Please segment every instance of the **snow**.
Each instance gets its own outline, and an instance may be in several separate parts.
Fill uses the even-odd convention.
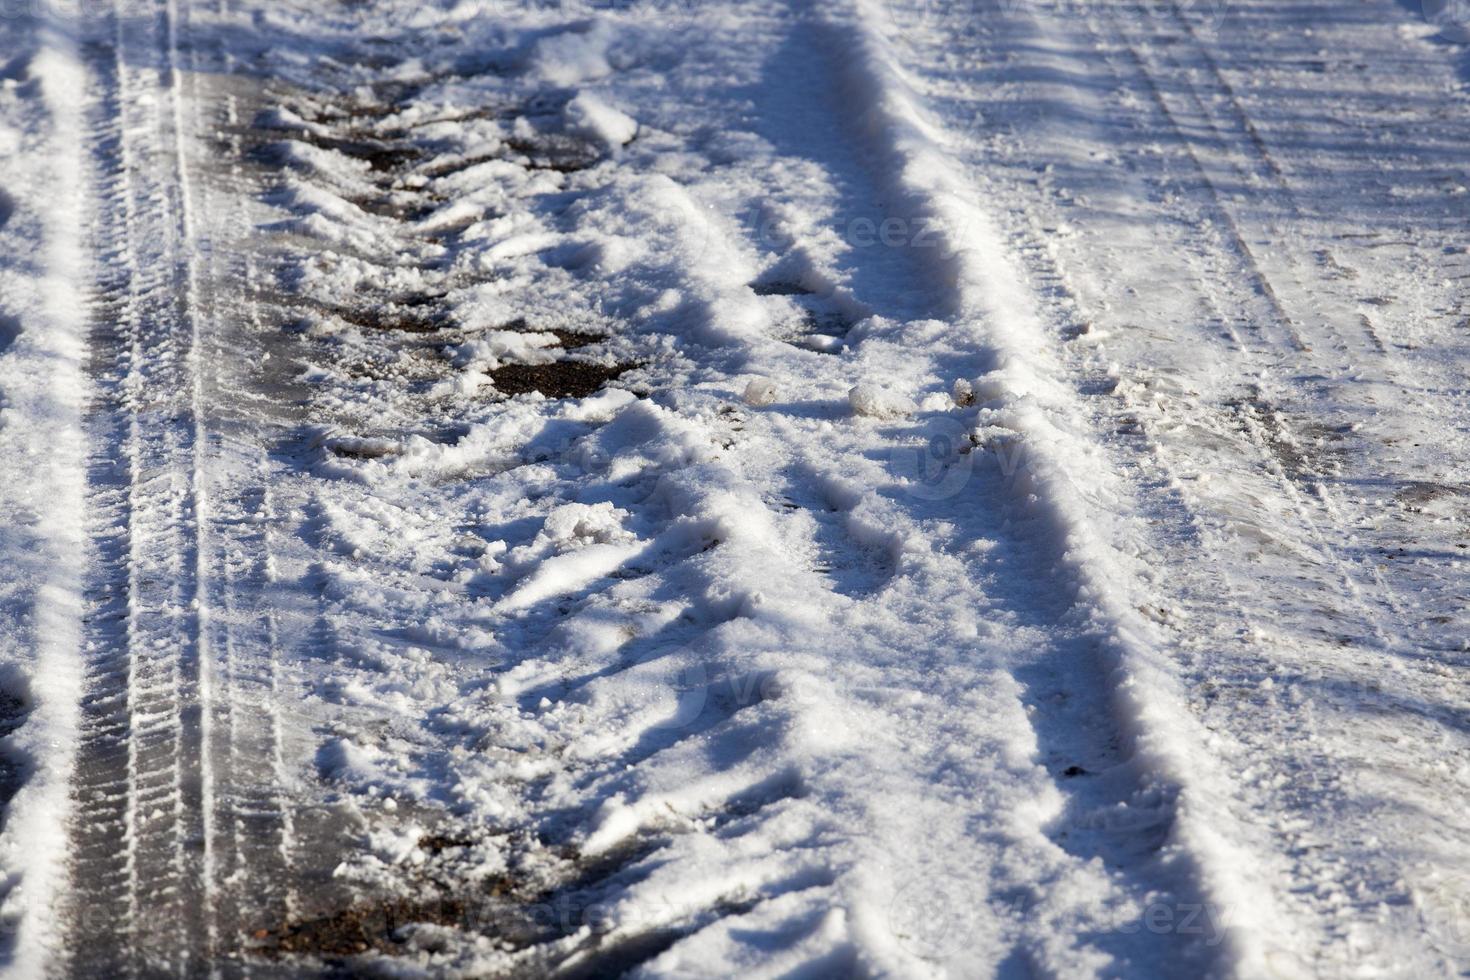
[[[7,972],[17,977],[42,976],[61,938],[55,910],[64,882],[71,765],[79,721],[77,706],[83,689],[79,624],[84,606],[80,580],[85,530],[82,503],[86,454],[80,419],[86,394],[84,312],[74,284],[85,266],[78,230],[82,208],[80,109],[74,96],[83,84],[72,37],[60,17],[18,16],[7,19],[6,69],[0,77],[0,266],[0,469],[9,476],[0,483],[0,563],[7,570],[0,584],[0,692],[4,701],[5,811],[0,840],[0,907]]]
[[[613,25],[605,20],[592,20],[561,30],[552,30],[532,44],[529,59],[532,73],[554,86],[567,87],[605,77],[614,71],[613,62],[626,60],[631,51],[619,58],[616,53],[619,39]]]
[[[73,971],[93,839],[70,814],[78,752],[98,754],[79,707],[99,700],[79,662],[130,664],[118,845],[132,868],[117,897],[98,889],[99,963],[189,966],[179,948],[270,959],[247,944],[361,908],[406,909],[393,934],[328,965],[397,976],[573,972],[667,976],[1453,976],[1465,968],[1466,789],[1463,426],[1463,85],[1441,21],[1391,3],[1164,5],[847,0],[826,4],[362,4],[327,12],[294,0],[180,1],[152,24],[79,13],[78,36],[158,44],[173,73],[73,61],[71,36],[30,19],[5,39],[0,142],[0,464],[26,478],[0,485],[0,554],[15,570],[0,590],[0,690],[30,709],[4,749],[27,766],[0,835],[13,968],[35,975],[56,955]],[[149,803],[148,737],[173,747],[171,811]],[[139,176],[126,196],[73,160],[84,143]],[[123,265],[142,283],[116,307],[81,301]],[[183,911],[177,938],[148,938],[150,917]],[[126,623],[99,620],[108,595],[126,595]],[[128,394],[96,401],[81,427],[89,383]],[[308,952],[276,951],[305,972],[324,966]]]
[[[764,378],[757,378],[751,380],[747,385],[742,397],[745,403],[752,407],[764,407],[775,403],[779,395],[779,390],[772,380]]]
[[[922,256],[848,254],[848,243],[819,237],[774,255],[743,245],[723,194],[764,195],[768,176],[799,165],[758,141],[721,148],[725,173],[703,184],[690,147],[670,139],[671,107],[634,87],[597,98],[638,109],[639,136],[618,163],[568,177],[548,212],[533,181],[507,179],[495,221],[470,226],[462,262],[497,273],[495,309],[517,311],[533,329],[580,308],[628,318],[627,356],[682,380],[645,398],[608,403],[600,416],[539,400],[466,405],[465,432],[433,453],[453,465],[410,463],[428,445],[378,456],[367,442],[333,442],[317,471],[342,480],[312,490],[338,557],[325,559],[331,622],[341,648],[373,652],[350,687],[354,706],[395,704],[390,689],[420,691],[383,719],[395,732],[430,717],[476,743],[520,748],[481,755],[435,750],[433,737],[403,735],[416,761],[401,778],[380,766],[335,766],[333,773],[366,794],[453,801],[450,808],[566,842],[586,859],[660,841],[642,877],[603,896],[617,914],[598,931],[600,944],[664,927],[683,937],[646,969],[697,969],[713,949],[756,970],[794,955],[878,971],[920,971],[933,953],[896,926],[895,895],[932,876],[955,894],[981,894],[994,874],[1056,909],[1029,926],[1010,899],[973,907],[973,929],[995,937],[994,956],[1023,932],[1057,968],[1101,969],[1110,955],[1075,938],[1138,914],[1144,895],[1055,845],[1044,830],[1067,805],[1042,766],[1014,669],[1073,660],[1095,642],[1076,626],[1006,626],[1010,590],[1067,588],[1060,540],[1040,524],[1026,493],[985,517],[987,547],[973,547],[971,495],[1000,493],[1002,474],[973,460],[953,392],[982,391],[987,411],[1009,418],[1005,400],[1039,387],[1032,377],[953,375],[966,358],[949,319],[923,315],[911,292]],[[601,20],[532,44],[532,81],[570,64],[560,84],[607,83],[646,58],[636,26]],[[413,407],[390,389],[357,390],[324,351],[312,378],[344,407],[366,397],[378,432],[413,424]],[[822,228],[839,179],[811,167],[787,205],[798,227]],[[453,348],[449,368],[542,360],[553,348],[511,350],[497,331]],[[788,344],[782,333],[806,319],[807,302],[818,318],[850,318],[846,345]],[[307,287],[337,297],[365,278],[346,267],[312,276]],[[522,845],[517,861],[555,879],[570,872],[541,847]],[[996,544],[1011,519],[1022,520],[1040,561]],[[791,275],[817,293],[754,295],[746,284]],[[492,693],[459,658],[469,652],[497,678]],[[429,962],[466,966],[485,954],[469,946]],[[472,548],[449,542],[454,527],[479,529]],[[749,65],[704,47],[735,78]],[[472,312],[461,323],[504,323],[503,314]],[[484,288],[462,293],[470,312],[484,303]],[[843,135],[829,126],[830,155],[840,159]],[[962,479],[929,481],[935,463]],[[951,447],[941,460],[929,452],[938,435]],[[814,841],[795,865],[792,841]],[[612,293],[598,264],[618,269]],[[881,133],[863,152],[889,152]],[[1126,799],[1121,826],[1140,820]],[[623,51],[623,70],[599,56]],[[413,515],[440,515],[437,530]]]
[[[636,120],[603,102],[595,93],[581,92],[569,101],[564,110],[567,127],[570,132],[590,138],[610,149],[615,149],[631,141],[637,133],[638,126]]]
[[[854,414],[876,418],[900,418],[914,413],[917,409],[912,400],[901,394],[873,385],[856,385],[848,393],[848,400]]]

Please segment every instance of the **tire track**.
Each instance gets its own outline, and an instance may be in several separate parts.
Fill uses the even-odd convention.
[[[1069,543],[1055,570],[1075,577],[1078,592],[1070,614],[1092,623],[1107,622],[1100,637],[1081,636],[1081,660],[1060,659],[1014,674],[1025,692],[1037,737],[1055,769],[1051,773],[1066,809],[1043,830],[1073,855],[1107,864],[1120,885],[1177,909],[1200,911],[1222,931],[1213,943],[1190,942],[1183,930],[1155,943],[1116,947],[1123,956],[1168,971],[1228,972],[1259,961],[1264,950],[1250,920],[1270,913],[1230,867],[1246,847],[1233,815],[1213,801],[1217,763],[1187,731],[1193,724],[1170,669],[1160,667],[1161,644],[1140,601],[1148,596],[1130,582],[1136,532],[1126,517],[1138,488],[1122,482],[1079,417],[1091,420],[1071,383],[1040,396],[1036,377],[1052,379],[1057,370],[1046,312],[1066,285],[1058,271],[1017,256],[1015,242],[1001,237],[989,208],[971,203],[988,182],[972,158],[955,159],[959,134],[946,128],[973,115],[972,103],[934,125],[932,93],[911,89],[908,65],[869,26],[857,30],[871,77],[852,86],[879,106],[886,168],[903,176],[893,179],[895,196],[907,196],[924,213],[944,216],[949,264],[942,281],[976,347],[996,369],[978,380],[988,405],[1000,405],[1027,452],[1025,470],[1006,486],[1010,494],[1038,505],[1042,515],[1027,536],[1044,543],[1052,533]],[[855,3],[857,21],[877,21],[876,4]],[[1074,471],[1081,465],[1095,466],[1084,490]],[[1154,859],[1166,845],[1174,860],[1162,864]],[[1033,273],[1042,295],[1020,270]],[[1072,684],[1085,694],[1070,698]]]
[[[281,476],[262,443],[273,430],[252,379],[226,369],[198,373],[201,406],[211,412],[206,447],[214,500],[200,566],[209,568],[210,649],[216,652],[218,679],[209,708],[214,732],[206,759],[214,790],[206,810],[211,821],[209,875],[216,895],[208,947],[214,972],[260,968],[246,960],[250,935],[290,916],[299,872],[293,853],[296,802],[287,794],[287,756],[281,713],[290,693],[284,678],[272,537],[281,523],[272,486]],[[260,358],[255,347],[266,332],[259,309],[260,273],[252,248],[253,223],[247,207],[252,177],[245,170],[237,57],[216,37],[191,29],[193,8],[173,6],[177,32],[190,35],[187,56],[174,62],[188,71],[179,78],[182,134],[217,134],[218,142],[200,144],[222,150],[226,166],[208,167],[217,155],[201,156],[201,178],[185,181],[207,228],[190,230],[196,285],[197,358],[210,364],[253,363]],[[190,149],[181,139],[178,151],[183,160]],[[217,13],[227,17],[230,5],[221,3]],[[241,397],[250,409],[232,408]]]
[[[1361,580],[1359,567],[1341,555],[1326,529],[1339,523],[1343,509],[1324,481],[1279,465],[1277,490],[1289,502],[1315,553],[1317,561],[1336,569],[1341,585],[1359,608],[1369,606],[1368,596],[1376,593],[1396,620],[1402,618],[1403,604],[1391,588],[1368,589]],[[1290,325],[1299,322],[1281,301],[1280,293],[1247,245],[1233,212],[1224,202],[1217,178],[1211,177],[1177,112],[1171,109],[1156,75],[1159,69],[1149,67],[1142,52],[1151,48],[1131,36],[1113,15],[1112,22],[1116,36],[1127,39],[1124,45],[1167,123],[1186,150],[1217,212],[1226,221],[1250,276],[1263,284],[1273,320]],[[1275,195],[1297,226],[1306,221],[1280,170],[1216,64],[1176,6],[1170,9],[1190,38],[1231,107],[1245,143],[1254,149],[1262,168],[1276,184]],[[1245,407],[1239,412],[1242,429],[1253,443],[1256,458],[1269,460],[1282,454],[1283,440],[1292,438],[1272,421],[1274,392],[1269,391],[1258,408]],[[1204,125],[1224,152],[1233,145],[1183,64],[1171,53],[1165,66],[1170,78],[1178,79]],[[1309,310],[1318,328],[1330,334],[1339,350],[1348,350],[1348,343],[1326,317],[1315,314],[1320,305],[1311,296],[1300,274],[1300,262],[1289,242],[1277,244],[1288,254],[1287,266],[1298,307]],[[1229,302],[1203,278],[1201,293],[1240,351],[1256,364],[1255,378],[1266,379],[1272,362],[1260,362],[1260,353],[1241,343],[1232,318],[1227,315]],[[1363,616],[1363,626],[1384,650],[1393,650],[1397,641],[1378,616]],[[1300,353],[1311,356],[1313,348],[1291,326],[1291,346]],[[1231,156],[1231,171],[1244,183],[1249,183],[1249,172]],[[1141,22],[1148,12],[1135,6],[1133,15]],[[1376,575],[1374,584],[1388,585]]]
[[[1310,349],[1294,372],[1312,379],[1307,385],[1280,380],[1262,387],[1265,398],[1239,413],[1244,434],[1266,454],[1279,456],[1276,494],[1289,505],[1305,551],[1297,560],[1301,585],[1286,586],[1272,598],[1286,607],[1287,630],[1299,629],[1326,612],[1338,635],[1325,634],[1318,624],[1291,649],[1273,651],[1258,642],[1258,669],[1288,677],[1340,672],[1355,696],[1319,696],[1299,707],[1293,692],[1237,691],[1253,704],[1230,704],[1231,693],[1218,700],[1207,677],[1198,681],[1209,710],[1218,711],[1281,775],[1256,787],[1269,802],[1262,811],[1300,814],[1299,819],[1278,821],[1279,850],[1289,857],[1290,881],[1283,885],[1298,921],[1309,922],[1322,933],[1310,969],[1330,973],[1340,969],[1343,945],[1361,927],[1389,932],[1374,902],[1348,897],[1397,892],[1423,900],[1403,882],[1427,877],[1416,854],[1375,852],[1350,843],[1320,846],[1325,827],[1350,842],[1373,834],[1375,802],[1366,798],[1364,772],[1402,763],[1355,743],[1363,729],[1363,702],[1383,711],[1379,685],[1399,687],[1403,705],[1415,705],[1405,722],[1434,711],[1436,677],[1415,678],[1403,666],[1423,656],[1414,646],[1425,583],[1408,570],[1385,573],[1391,551],[1413,532],[1401,526],[1385,535],[1377,526],[1389,500],[1361,498],[1364,471],[1352,465],[1345,479],[1296,467],[1290,457],[1302,443],[1270,404],[1304,403],[1319,416],[1364,420],[1384,412],[1377,399],[1356,389],[1377,383],[1403,392],[1436,390],[1417,371],[1423,366],[1382,342],[1369,316],[1342,301],[1332,279],[1356,279],[1358,271],[1340,264],[1327,248],[1313,249],[1303,241],[1326,222],[1312,221],[1296,190],[1313,179],[1333,187],[1332,175],[1311,159],[1289,179],[1210,47],[1174,5],[1170,10],[1189,44],[1172,46],[1133,38],[1133,49],[1161,49],[1155,70],[1191,99],[1239,180],[1255,188],[1282,224],[1279,229],[1266,214],[1254,217],[1279,260],[1289,288],[1278,291],[1312,335],[1326,339],[1343,360]],[[1438,764],[1439,750],[1426,746],[1406,753],[1429,772]],[[1285,751],[1273,744],[1283,730],[1313,746]],[[1365,436],[1354,446],[1369,460],[1382,450]],[[1364,329],[1359,339],[1339,329],[1347,319]],[[1257,638],[1271,636],[1279,622],[1251,628]],[[1370,468],[1370,484],[1384,479],[1382,467]],[[1356,533],[1367,528],[1372,544],[1365,546]],[[1355,741],[1333,743],[1349,732]],[[1440,709],[1439,722],[1454,718]]]
[[[1189,38],[1193,52],[1214,80],[1214,91],[1223,96],[1230,122],[1223,126],[1204,100],[1189,71],[1171,53],[1168,60],[1186,83],[1201,115],[1208,120],[1223,149],[1230,147],[1225,128],[1233,125],[1243,137],[1277,200],[1296,228],[1308,227],[1310,221],[1286,173],[1279,164],[1208,44],[1177,3],[1172,0],[1167,8],[1179,29]],[[1330,316],[1321,315],[1322,300],[1332,293],[1302,275],[1302,270],[1310,265],[1318,278],[1323,274],[1356,277],[1358,271],[1340,265],[1335,254],[1325,249],[1314,251],[1312,263],[1304,262],[1296,251],[1294,236],[1282,236],[1272,243],[1289,254],[1288,265],[1293,272],[1294,282],[1304,299],[1298,308],[1312,319],[1317,329],[1330,335],[1341,351],[1351,350],[1350,345]],[[1389,352],[1366,314],[1356,317],[1374,354],[1386,356]],[[1247,174],[1240,161],[1233,161],[1237,173],[1244,178]]]
[[[87,690],[76,774],[67,971],[77,977],[198,974],[210,937],[213,784],[205,757],[211,722],[207,706],[211,693],[203,522],[206,518],[197,322],[191,312],[195,283],[186,248],[191,232],[182,143],[176,9],[161,5],[134,12],[120,2],[89,20],[88,62],[95,89],[89,108],[98,217],[92,233],[99,267],[91,346],[97,395],[88,413],[92,568],[86,590],[92,606],[86,623]]]
[[[1276,325],[1287,345],[1300,354],[1310,350],[1247,239],[1233,211],[1226,206],[1218,178],[1211,177],[1210,168],[1182,123],[1180,109],[1171,104],[1153,69],[1147,64],[1141,46],[1124,30],[1112,4],[1104,4],[1113,34],[1126,40],[1123,47],[1145,89],[1182,146],[1208,193],[1216,220],[1226,231],[1233,251],[1240,258],[1242,278],[1253,283],[1269,307],[1269,315],[1263,319]],[[1191,86],[1189,91],[1206,128],[1215,128],[1196,92]],[[1147,12],[1135,5],[1131,15],[1138,19],[1147,18]],[[1261,332],[1252,318],[1242,322],[1252,332]]]
[[[1277,595],[1289,619],[1310,603],[1328,602],[1358,627],[1370,649],[1393,652],[1393,623],[1405,622],[1402,604],[1379,572],[1346,548],[1338,529],[1356,524],[1362,510],[1332,493],[1332,477],[1311,461],[1311,437],[1277,409],[1302,391],[1272,379],[1273,368],[1305,361],[1332,377],[1327,354],[1288,344],[1304,357],[1281,356],[1289,341],[1283,334],[1262,351],[1241,332],[1254,321],[1284,322],[1288,303],[1309,305],[1299,322],[1313,341],[1329,336],[1336,351],[1353,349],[1313,300],[1332,293],[1294,248],[1290,289],[1271,284],[1267,270],[1234,245],[1260,217],[1244,215],[1231,236],[1198,219],[1242,208],[1220,188],[1262,180],[1271,188],[1252,201],[1265,201],[1298,230],[1309,219],[1234,93],[1223,93],[1236,120],[1218,118],[1214,90],[1191,75],[1190,55],[1164,38],[1127,31],[1146,11],[1117,12],[1110,6],[1101,31],[1094,17],[1098,5],[1063,5],[1076,34],[1056,23],[1038,29],[1052,49],[1077,62],[1101,61],[1110,76],[1097,90],[1142,95],[1122,120],[1111,120],[1112,105],[1096,112],[1125,135],[1097,134],[1098,145],[1120,150],[1130,170],[1170,177],[1169,155],[1151,161],[1149,151],[1175,141],[1189,175],[1170,180],[1178,190],[1152,196],[1139,178],[1120,191],[1131,201],[1156,200],[1156,224],[1184,229],[1173,244],[1193,282],[1190,287],[1204,321],[1221,329],[1244,378],[1253,378],[1245,396],[1214,404],[1190,391],[1190,372],[1142,361],[1140,374],[1163,381],[1115,384],[1100,377],[1103,363],[1085,342],[1072,346],[1071,367],[1087,376],[1081,387],[1115,395],[1103,412],[1138,449],[1123,458],[1141,485],[1153,485],[1149,510],[1161,523],[1188,526],[1200,550],[1185,553],[1209,560],[1206,576],[1171,592],[1184,596],[1185,618],[1159,617],[1183,652],[1194,706],[1214,729],[1242,733],[1234,762],[1255,812],[1301,814],[1262,834],[1265,848],[1282,856],[1279,893],[1299,926],[1317,931],[1318,945],[1345,938],[1340,909],[1344,893],[1362,892],[1375,871],[1345,874],[1314,840],[1323,822],[1351,819],[1353,772],[1323,748],[1283,751],[1279,744],[1309,745],[1320,737],[1319,726],[1334,723],[1261,680],[1292,676],[1316,655],[1338,660],[1337,636],[1313,636],[1298,661],[1275,652],[1267,641],[1280,629],[1280,616],[1261,616],[1261,586],[1236,575],[1230,557],[1254,549],[1238,529],[1230,508],[1230,501],[1195,488],[1193,468],[1211,469],[1212,450],[1181,445],[1180,428],[1225,439],[1229,458],[1239,458],[1263,498],[1281,503],[1280,520],[1263,526],[1296,530],[1271,544],[1300,574]],[[1055,321],[1081,320],[1116,327],[1117,317],[1081,298],[1067,267],[1077,260],[1075,251],[1049,248],[1034,203],[1011,213],[1033,280],[1061,283]],[[1233,284],[1257,277],[1272,287],[1264,293],[1244,293]],[[1281,952],[1272,967],[1296,970],[1291,954]],[[1313,582],[1318,589],[1297,593],[1296,581]],[[1218,612],[1222,590],[1230,613]],[[1207,165],[1196,144],[1217,160]]]
[[[1165,126],[1183,149],[1198,183],[1188,196],[1168,198],[1165,207],[1179,227],[1190,228],[1184,254],[1234,258],[1233,269],[1200,268],[1200,260],[1189,261],[1197,276],[1197,295],[1209,323],[1218,324],[1231,345],[1255,367],[1249,375],[1259,382],[1269,377],[1275,361],[1241,334],[1260,321],[1286,325],[1279,342],[1300,354],[1310,354],[1273,283],[1256,258],[1179,114],[1164,93],[1172,88],[1157,77],[1109,7],[1112,36],[1124,39],[1127,69],[1108,54],[1109,46],[1088,12],[1074,18],[1084,33],[1079,49],[1098,52],[1119,91],[1146,91]],[[1190,479],[1169,447],[1168,430],[1178,425],[1180,412],[1189,412],[1187,400],[1172,399],[1167,416],[1157,417],[1149,390],[1133,396],[1127,386],[1100,384],[1099,390],[1113,392],[1120,429],[1142,445],[1123,457],[1140,486],[1153,486],[1151,510],[1176,527],[1187,530],[1203,558],[1219,548],[1219,536],[1235,533],[1214,514],[1180,491]],[[1272,492],[1287,501],[1300,525],[1314,544],[1310,561],[1337,568],[1345,588],[1353,588],[1352,574],[1332,553],[1295,477],[1273,461],[1281,449],[1265,419],[1272,416],[1272,407],[1257,394],[1238,404],[1232,429],[1242,459],[1264,464]],[[1258,601],[1228,562],[1210,561],[1210,587],[1186,602],[1192,617],[1213,618],[1221,593],[1228,599],[1231,620],[1244,627],[1244,637],[1267,636],[1265,620],[1254,611]],[[1040,246],[1022,250],[1032,264],[1045,266],[1075,299],[1067,270]],[[1162,603],[1154,616],[1185,650],[1195,649],[1181,626]],[[1207,114],[1204,101],[1192,86],[1181,86],[1206,124],[1205,128],[1223,148],[1227,140]],[[1192,676],[1196,699],[1228,698],[1236,694],[1227,683],[1223,692],[1208,678]],[[1202,405],[1203,414],[1186,417],[1196,431],[1218,431],[1217,408]],[[1223,294],[1213,284],[1255,280],[1261,288],[1243,299],[1235,289]],[[1189,201],[1218,217],[1213,224],[1224,229],[1224,237],[1194,219]],[[1307,844],[1300,834],[1274,843],[1274,850],[1301,851]],[[1314,773],[1313,790],[1331,798],[1332,774]],[[1256,670],[1267,677],[1271,668],[1264,651],[1246,651]],[[1286,725],[1299,737],[1311,737],[1311,718],[1287,720]],[[1240,638],[1220,634],[1212,641],[1235,648]],[[1079,303],[1081,314],[1090,321],[1102,312]],[[1287,969],[1281,953],[1272,953],[1272,966]],[[1285,790],[1293,793],[1298,785],[1294,780]],[[1269,698],[1257,708],[1271,709]]]

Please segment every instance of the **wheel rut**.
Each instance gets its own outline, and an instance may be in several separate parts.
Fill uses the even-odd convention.
[[[64,915],[69,937],[61,972],[77,976],[189,976],[222,973],[222,958],[233,945],[216,876],[221,869],[239,875],[241,822],[228,818],[246,811],[217,777],[240,779],[218,747],[235,745],[240,725],[218,686],[239,683],[241,673],[227,579],[216,581],[217,550],[211,539],[210,462],[219,449],[207,434],[203,342],[205,316],[200,297],[195,204],[188,159],[190,93],[180,53],[182,10],[162,1],[139,10],[121,3],[91,13],[83,23],[95,220],[88,232],[94,260],[90,366],[94,393],[87,411],[89,564],[84,645],[86,684],[73,793],[71,888]],[[224,674],[216,665],[216,648],[223,650]]]

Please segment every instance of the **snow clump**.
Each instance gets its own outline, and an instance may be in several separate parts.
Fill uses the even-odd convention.
[[[611,151],[632,141],[638,130],[638,123],[632,117],[609,105],[596,95],[584,91],[568,102],[563,111],[564,123],[568,131],[598,143]]]
[[[851,409],[856,415],[877,418],[899,418],[912,414],[915,410],[915,406],[911,399],[875,386],[859,384],[849,391],[848,398]]]
[[[747,386],[744,392],[743,399],[747,405],[754,407],[761,407],[771,405],[776,401],[778,393],[777,387],[773,381],[763,378],[758,378],[751,381]]]

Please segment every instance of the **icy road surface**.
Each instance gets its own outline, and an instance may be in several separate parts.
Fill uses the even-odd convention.
[[[3,10],[0,71],[0,964],[13,977],[463,976],[1448,978],[1470,972],[1470,240],[1470,36],[1452,3],[1411,0],[627,0],[620,2],[197,0],[34,1]]]

